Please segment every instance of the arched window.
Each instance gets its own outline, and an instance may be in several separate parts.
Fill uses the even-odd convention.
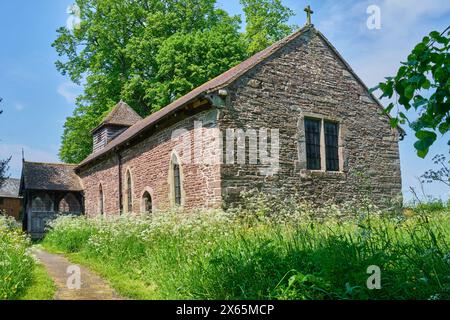
[[[126,185],[127,209],[127,213],[132,213],[133,208],[132,189],[132,180],[130,171],[128,169],[126,179]]]
[[[151,214],[153,210],[152,205],[152,198],[149,192],[147,191],[144,192],[142,199],[142,207],[143,213],[147,214]]]
[[[181,178],[180,163],[176,155],[173,155],[172,159],[172,163],[173,183],[173,187],[174,201],[176,205],[181,205],[182,203],[182,192],[181,188],[182,188]]]
[[[48,194],[46,194],[42,197],[43,196],[37,196],[33,197],[32,204],[32,211],[35,212],[50,212],[54,211],[52,198],[50,198]]]
[[[68,193],[60,202],[58,207],[58,211],[62,213],[79,213],[81,212],[81,208],[80,204],[78,200],[72,193]]]
[[[99,202],[98,208],[99,214],[103,215],[104,213],[104,198],[102,185],[100,185],[99,188],[99,195],[98,204]]]

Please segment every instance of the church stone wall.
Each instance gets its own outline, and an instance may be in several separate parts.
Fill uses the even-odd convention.
[[[229,89],[227,106],[221,110],[220,125],[222,130],[229,128],[256,129],[262,128],[279,129],[280,143],[279,161],[281,170],[273,176],[260,175],[259,165],[241,164],[224,164],[222,168],[222,178],[223,198],[228,204],[236,200],[241,191],[257,187],[268,192],[296,192],[305,199],[320,203],[330,200],[334,202],[346,202],[357,196],[368,196],[376,203],[383,206],[386,200],[391,200],[401,194],[401,178],[398,142],[399,138],[399,131],[391,128],[387,117],[380,114],[380,106],[371,98],[366,89],[349,71],[321,37],[313,32],[308,32],[289,44],[266,61],[233,84]],[[337,121],[340,126],[340,136],[339,149],[341,170],[337,172],[313,171],[306,170],[305,142],[303,123],[305,115]]]
[[[85,214],[89,217],[93,217],[100,213],[100,185],[103,193],[103,207],[105,215],[119,214],[119,181],[118,160],[117,156],[112,156],[82,171],[79,175],[82,180],[84,191],[84,200]]]
[[[381,108],[320,35],[312,29],[288,44],[268,59],[231,84],[220,96],[225,100],[224,106],[199,113],[184,120],[120,151],[121,171],[119,175],[119,154],[113,154],[107,159],[83,169],[80,173],[85,188],[86,210],[89,216],[97,215],[99,206],[98,193],[100,182],[103,186],[105,213],[116,214],[120,213],[119,190],[119,176],[121,180],[123,207],[126,208],[126,183],[127,171],[131,174],[132,183],[133,213],[141,212],[143,192],[148,191],[151,195],[154,209],[161,210],[174,206],[172,160],[175,155],[181,158],[182,194],[184,208],[190,209],[228,205],[238,200],[241,191],[258,188],[266,192],[296,193],[305,199],[319,204],[328,201],[341,203],[368,196],[376,203],[382,206],[401,195],[401,178],[398,142],[400,131],[391,128],[387,116],[381,114]],[[226,136],[226,130],[265,130],[278,130],[280,139],[279,170],[272,175],[262,174],[261,163],[251,164],[248,152],[246,162],[229,163]],[[305,116],[339,122],[339,171],[333,172],[322,170],[311,171],[306,169],[304,122]],[[194,142],[197,130],[202,132],[203,143],[200,147]],[[198,163],[192,157],[200,149],[204,155]],[[172,135],[176,129],[183,129],[176,140]],[[196,122],[202,123],[201,129],[195,129]],[[238,151],[242,146],[233,147],[233,152]],[[221,155],[214,154],[218,150],[225,152]],[[252,147],[252,152],[259,152],[258,148]],[[324,140],[321,151],[324,158]],[[190,152],[191,158],[185,159]]]
[[[152,198],[153,210],[163,210],[174,206],[173,187],[170,174],[170,166],[172,158],[176,155],[181,162],[181,172],[183,207],[187,209],[220,207],[221,199],[220,164],[207,158],[215,156],[213,150],[219,149],[215,138],[217,131],[217,121],[214,110],[202,112],[181,121],[175,125],[159,132],[120,152],[121,161],[121,174],[119,175],[119,156],[115,154],[110,155],[107,159],[83,169],[79,174],[82,179],[85,193],[85,204],[87,216],[96,216],[99,212],[99,185],[102,184],[105,201],[104,206],[106,214],[119,214],[120,210],[119,199],[119,176],[121,177],[123,206],[126,212],[126,182],[127,172],[131,173],[132,189],[133,213],[140,213],[142,209],[142,197],[145,191],[149,192]],[[194,134],[201,134],[203,145],[194,143]],[[194,154],[198,154],[200,148],[204,156],[202,161],[195,161]],[[194,123],[203,124],[198,129],[194,130]]]

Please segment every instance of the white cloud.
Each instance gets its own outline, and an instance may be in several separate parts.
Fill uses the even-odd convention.
[[[65,82],[63,83],[62,83],[58,86],[57,91],[60,95],[64,97],[68,103],[72,104],[76,102],[76,97],[80,94],[81,90],[80,86],[77,85],[71,82]]]
[[[12,177],[20,177],[21,172],[22,168],[22,148],[23,148],[26,160],[30,161],[43,162],[58,162],[58,158],[56,154],[49,151],[33,148],[25,145],[15,144],[0,144],[0,159],[3,159],[11,157],[11,160],[9,164],[10,168],[10,172],[9,172]]]

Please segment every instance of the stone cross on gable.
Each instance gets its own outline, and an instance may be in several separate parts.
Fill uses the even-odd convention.
[[[309,4],[304,10],[307,14],[307,23],[305,24],[309,25],[313,24],[311,22],[311,16],[314,12],[311,8]]]

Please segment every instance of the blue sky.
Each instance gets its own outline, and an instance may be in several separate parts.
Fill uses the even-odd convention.
[[[0,159],[12,155],[11,172],[12,177],[19,177],[21,170],[21,149],[24,148],[26,159],[34,161],[58,161],[58,151],[65,118],[71,114],[74,108],[74,99],[81,89],[71,84],[68,78],[60,75],[54,66],[57,56],[51,45],[56,36],[56,29],[66,24],[68,18],[67,7],[73,2],[69,0],[5,0],[0,2],[0,11],[2,15],[0,22],[0,95],[4,100],[0,107],[5,111],[0,117]],[[369,87],[374,86],[386,76],[392,75],[416,43],[431,30],[443,30],[450,22],[450,0],[400,0],[342,1],[324,0],[320,1],[284,0],[283,2],[297,13],[290,21],[300,26],[305,23],[304,7],[309,3],[315,12],[313,16],[313,23],[335,46]],[[433,165],[430,157],[424,160],[418,158],[413,150],[414,134],[407,129],[408,136],[400,145],[404,194],[407,199],[411,198],[409,186],[419,189],[416,178]],[[366,12],[368,5],[378,5],[381,10],[381,29],[369,30],[365,24],[369,15]],[[440,184],[425,185],[425,193],[447,199],[450,189]],[[219,0],[219,5],[232,14],[241,14],[239,0]],[[430,155],[440,153],[449,154],[449,149],[446,145],[449,134],[432,147]]]

